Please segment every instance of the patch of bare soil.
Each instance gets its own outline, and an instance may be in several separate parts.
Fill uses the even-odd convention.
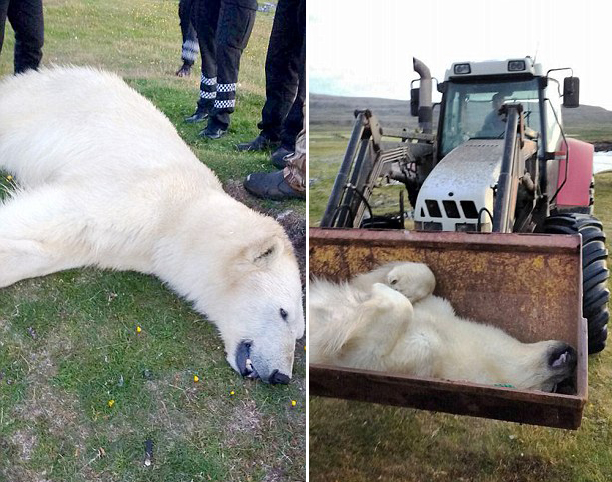
[[[259,433],[262,423],[262,416],[253,400],[246,400],[234,408],[230,416],[225,429],[226,439],[226,444],[230,447],[240,446],[245,441],[245,436],[253,438]]]
[[[196,429],[194,421],[185,410],[180,410],[172,400],[172,397],[168,397],[167,392],[174,387],[180,386],[179,376],[178,374],[156,381],[147,381],[145,385],[156,405],[155,409],[151,410],[148,419],[148,423],[150,427],[160,428],[167,438],[168,449],[176,442],[192,435]],[[190,388],[183,391],[184,400],[190,403],[195,399],[195,388]]]
[[[14,416],[18,419],[27,423],[29,427],[37,426],[46,428],[53,436],[68,440],[74,445],[75,449],[81,452],[85,452],[85,442],[88,435],[88,428],[82,424],[79,416],[81,409],[76,397],[53,385],[52,379],[57,373],[57,368],[51,356],[49,347],[65,345],[64,341],[57,337],[51,336],[46,347],[38,351],[30,353],[24,360],[27,364],[26,384],[28,388],[23,399],[14,409]],[[29,459],[36,442],[36,436],[30,432],[33,428],[22,433],[16,432],[11,440],[18,452],[17,456],[23,461]]]
[[[37,438],[30,428],[25,429],[17,430],[12,435],[10,439],[11,443],[16,447],[18,451],[17,455],[22,461],[26,461],[31,459],[34,449],[37,443]]]

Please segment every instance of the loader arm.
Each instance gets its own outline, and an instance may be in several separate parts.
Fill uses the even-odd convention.
[[[537,144],[530,140],[526,139],[522,104],[504,105],[501,111],[507,114],[507,121],[501,168],[497,186],[497,190],[494,203],[493,226],[493,232],[509,233],[519,231],[518,224],[523,224],[535,206],[534,202],[527,208],[527,212],[517,212],[516,210],[519,193],[519,186],[525,178],[525,168],[526,160],[535,156],[537,152]]]
[[[407,184],[416,182],[416,171],[410,171],[410,166],[415,166],[415,144],[406,142],[409,138],[405,131],[391,136],[403,139],[400,145],[384,150],[380,144],[383,132],[377,119],[369,110],[355,111],[356,119],[346,152],[336,179],[324,214],[320,224],[321,227],[361,227],[367,210],[370,219],[374,218],[369,205],[369,200],[374,188],[382,177],[397,180]],[[381,222],[385,227],[404,228],[396,221],[386,219]],[[433,149],[430,136],[425,150],[430,156]],[[422,156],[424,143],[420,143],[417,155]]]

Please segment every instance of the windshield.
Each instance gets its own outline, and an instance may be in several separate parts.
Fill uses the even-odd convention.
[[[521,81],[486,83],[455,83],[449,82],[445,98],[444,122],[442,127],[441,154],[443,156],[462,143],[473,138],[503,138],[505,131],[505,121],[503,117],[498,115],[497,110],[505,103],[522,103],[526,125],[539,132],[541,131],[539,109],[538,83],[536,79]]]

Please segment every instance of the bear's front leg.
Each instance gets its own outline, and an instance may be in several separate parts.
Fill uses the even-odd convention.
[[[361,304],[357,311],[359,319],[352,337],[359,339],[359,344],[363,349],[365,358],[370,358],[372,362],[391,353],[414,317],[412,302],[404,295],[380,282],[373,285],[371,298]]]
[[[86,227],[84,223],[74,223],[67,214],[74,210],[75,201],[70,199],[70,191],[65,192],[51,187],[27,192],[18,191],[0,205],[0,288],[7,286],[24,279],[42,276],[58,271],[78,267],[84,264],[78,253],[66,246],[69,240]]]
[[[0,238],[0,288],[9,286],[21,280],[46,275],[55,272],[81,266],[72,258],[59,256],[48,249],[40,242],[29,240],[16,240]]]

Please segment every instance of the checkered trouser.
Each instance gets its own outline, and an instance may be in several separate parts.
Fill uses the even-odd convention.
[[[200,98],[198,102],[198,108],[205,108],[209,114],[208,124],[224,129],[228,128],[230,121],[230,114],[234,111],[236,100],[236,83],[238,79],[240,60],[242,53],[248,42],[253,26],[257,9],[257,0],[198,0],[194,7],[196,14],[195,24],[200,44],[200,51],[202,59],[202,73],[204,77],[200,85]]]

